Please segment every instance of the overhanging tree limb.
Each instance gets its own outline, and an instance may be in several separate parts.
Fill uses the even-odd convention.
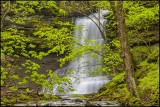
[[[103,39],[104,39],[105,43],[107,43],[107,39],[105,30],[102,24],[101,22],[100,24],[100,19],[94,15],[93,11],[89,10],[91,9],[87,10],[93,15],[93,17],[97,20],[95,21],[91,18],[87,15],[89,14],[84,13],[86,12],[81,11],[85,9],[83,7],[86,5],[82,2],[83,5],[80,7],[76,6],[75,7],[73,2],[73,4],[71,3],[70,5],[75,8],[72,8],[73,12],[75,10],[77,10],[75,11],[84,15],[88,18],[93,22],[95,23],[95,24],[98,28],[101,34]],[[98,23],[95,22],[98,21]]]

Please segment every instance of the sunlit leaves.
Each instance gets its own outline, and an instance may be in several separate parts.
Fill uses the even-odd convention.
[[[7,79],[8,72],[4,70],[6,69],[2,66],[1,67],[1,80],[3,80]]]
[[[120,49],[121,47],[120,41],[116,39],[113,39],[111,42],[111,46],[116,47],[114,48]]]
[[[23,78],[22,81],[18,82],[19,85],[23,85],[28,83],[28,80],[25,78]]]
[[[60,84],[64,81],[69,82],[66,78],[61,78],[56,74],[55,74],[50,70],[47,74],[39,73],[40,65],[28,59],[28,58],[32,58],[40,60],[45,56],[53,53],[57,53],[57,55],[61,55],[67,53],[71,50],[72,46],[72,40],[73,38],[72,33],[72,29],[73,25],[69,22],[65,22],[58,16],[65,16],[66,11],[58,7],[55,1],[16,1],[11,4],[11,8],[8,15],[7,13],[7,18],[9,18],[9,24],[7,21],[7,28],[6,25],[1,33],[1,55],[3,55],[3,65],[1,68],[1,85],[8,85],[6,81],[14,81],[13,86],[9,88],[14,91],[18,90],[18,87],[24,87],[31,82],[36,86],[40,87],[49,88],[50,92],[53,88],[54,84]],[[5,58],[9,56],[9,59],[13,58],[12,64],[7,61],[9,60]],[[19,66],[19,59],[21,62],[21,58],[24,58],[25,60]],[[27,88],[25,91],[28,93],[31,91]],[[19,73],[26,74],[21,76],[20,77]],[[7,6],[7,1],[6,4],[3,4],[3,7]],[[25,98],[27,96],[21,96]],[[50,77],[51,81],[48,80]],[[63,89],[60,90],[63,91]]]
[[[117,67],[121,65],[123,61],[123,60],[120,55],[121,49],[120,41],[116,39],[114,39],[108,44],[104,44],[103,48],[104,52],[104,58],[103,56],[104,60],[103,58],[104,62],[104,66],[105,66],[102,71],[108,74],[109,73],[113,71],[114,67]]]
[[[64,89],[62,87],[58,86],[58,91],[63,92],[61,93],[65,93]]]
[[[45,88],[53,89],[51,88],[53,88],[53,84],[60,84],[62,80],[60,79],[58,75],[53,73],[51,70],[47,70],[48,76],[44,75],[45,74],[38,73],[38,70],[40,66],[36,63],[31,61],[32,60],[25,60],[27,61],[23,64],[21,65],[24,66],[26,68],[26,72],[24,73],[30,74],[29,78],[28,76],[23,78],[18,84],[20,85],[25,84],[27,84],[29,80],[30,80],[39,85]],[[47,80],[49,77],[52,81]]]
[[[106,10],[104,9],[109,9],[110,10],[111,9],[109,1],[93,1],[91,2],[96,2],[92,5],[98,7],[98,8],[102,9]]]
[[[22,65],[22,66],[26,66],[28,70],[29,68],[30,70],[34,67],[36,67],[35,71],[36,69],[37,71],[39,67],[40,68],[39,64],[36,63],[31,61],[32,60],[25,60],[27,61],[23,64]]]
[[[31,13],[35,13],[34,9],[30,8],[27,10]]]
[[[158,10],[159,5],[158,4],[153,7],[149,8],[147,8],[143,6],[138,2],[137,3],[135,2],[131,2],[125,1],[127,2],[123,2],[125,3],[124,6],[125,9],[129,11],[126,14],[126,23],[127,27],[138,27],[140,28],[136,30],[138,30],[142,28],[142,27],[146,27],[153,22],[158,20],[159,18],[159,14],[158,16],[159,12],[158,14],[159,8]]]
[[[8,2],[2,2],[1,6],[3,7],[1,8],[6,8],[8,4]]]
[[[13,91],[17,91],[19,89],[17,87],[13,86],[9,88]]]
[[[66,11],[62,9],[59,9],[59,12],[65,16],[66,15]]]
[[[144,102],[146,103],[150,103],[148,104],[154,105],[154,102],[155,104],[157,100],[158,102],[159,96],[159,70],[157,69],[158,70],[154,70],[148,69],[151,70],[151,71],[146,74],[148,75],[143,78],[139,79],[140,84],[139,85],[138,87],[141,89],[140,93],[142,97],[144,97],[148,96],[148,97],[150,100],[149,102]],[[148,94],[149,94],[150,94],[149,97]]]
[[[1,82],[1,86],[4,85],[4,81],[2,79]]]
[[[28,45],[29,48],[35,48],[37,46],[35,45],[31,43],[31,44]]]
[[[50,49],[47,54],[49,54],[55,52],[59,53],[60,54],[64,54],[64,52],[70,50],[72,46],[71,43],[72,43],[71,39],[72,41],[72,36],[70,30],[68,28],[64,28],[58,29],[46,27],[46,28],[39,29],[39,30],[34,32],[34,36],[37,36],[43,40],[44,44],[44,46],[42,43],[42,48],[50,48]],[[64,22],[63,25],[66,24],[64,25],[69,25],[70,27],[70,24],[68,23],[65,24]],[[60,25],[61,25],[62,22],[57,23]]]
[[[10,78],[18,80],[19,78],[19,76],[17,75],[13,75],[11,76],[10,77]]]
[[[31,1],[28,3],[35,5],[33,6],[37,6],[39,4],[38,1]]]

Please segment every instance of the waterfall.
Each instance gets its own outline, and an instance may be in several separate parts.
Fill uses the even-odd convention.
[[[82,57],[78,58],[70,64],[70,67],[73,68],[74,72],[73,77],[71,77],[71,79],[73,83],[72,85],[73,87],[76,91],[69,93],[72,94],[88,94],[97,92],[98,90],[101,86],[109,81],[109,79],[105,77],[101,76],[94,76],[94,77],[89,75],[89,72],[94,70],[98,68],[100,66],[98,63],[99,59],[100,61],[101,56],[99,56],[96,58],[90,58],[89,56],[91,53],[87,54],[83,54]],[[74,35],[75,37],[79,37],[78,39],[78,43],[82,45],[85,43],[85,40],[92,40],[97,41],[97,44],[102,45],[104,44],[104,41],[100,31],[99,28],[103,31],[105,28],[107,22],[107,18],[106,20],[103,15],[107,14],[108,12],[108,10],[102,10],[101,9],[100,14],[96,13],[89,15],[91,16],[81,18],[77,18],[75,21],[75,25],[78,26],[82,26],[81,29],[82,30],[75,30]],[[97,25],[100,25],[98,29]],[[77,77],[79,78],[77,80],[76,76]],[[75,78],[73,78],[74,76]]]
[[[83,54],[82,57],[76,59],[70,63],[69,68],[73,68],[71,69],[75,72],[69,77],[71,80],[73,89],[75,89],[75,91],[71,92],[67,91],[70,85],[63,86],[63,84],[60,85],[64,88],[64,89],[66,92],[66,94],[85,94],[96,93],[101,86],[109,81],[109,79],[103,76],[93,76],[89,75],[90,71],[93,71],[99,67],[100,67],[100,64],[98,64],[99,59],[100,61],[101,56],[99,56],[95,58],[91,58],[88,56],[94,52],[90,52],[92,53]],[[84,45],[86,40],[91,40],[96,41],[98,45],[103,45],[104,43],[104,41],[100,31],[97,25],[100,25],[100,28],[102,31],[105,30],[106,22],[107,24],[107,19],[105,19],[103,15],[107,14],[108,12],[108,10],[101,10],[100,13],[95,13],[88,16],[89,17],[77,18],[75,21],[75,26],[79,27],[80,25],[81,29],[79,30],[75,30],[74,33],[75,39],[78,38],[78,44]],[[57,84],[53,90],[55,95],[59,95],[61,94],[58,90],[57,92]],[[92,43],[91,46],[93,45]]]

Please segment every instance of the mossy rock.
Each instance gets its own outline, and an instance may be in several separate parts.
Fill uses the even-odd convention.
[[[133,60],[135,64],[135,65],[139,65],[138,64],[146,59],[149,53],[149,47],[145,46],[135,46],[137,47],[133,47],[131,51],[132,52]]]
[[[8,106],[12,106],[14,104],[18,103],[22,103],[26,104],[30,101],[36,101],[34,102],[45,100],[56,100],[59,98],[57,96],[51,95],[45,95],[47,94],[41,95],[36,95],[38,94],[31,92],[33,93],[28,94],[24,93],[26,94],[22,93],[14,93],[7,95],[9,94],[3,94],[5,95],[1,96],[2,100],[1,101],[1,105]]]
[[[159,60],[158,62],[159,58],[159,46],[158,48],[156,44],[155,46],[150,47],[150,52],[146,55],[148,56],[144,56],[146,57],[143,61],[139,61],[139,64],[136,65],[136,69],[137,67],[135,74],[135,75],[138,79],[142,78],[146,76],[148,72],[155,70],[159,67],[158,66]],[[142,53],[139,57],[143,55]]]
[[[141,98],[144,104],[147,105],[151,106],[152,105],[159,105],[159,69],[155,69],[157,70],[152,70],[149,72],[147,74],[144,78],[139,79],[139,83],[140,82],[138,86],[138,87],[140,90],[140,92]]]
[[[149,63],[154,62],[158,62],[159,54],[159,47],[156,47],[152,49],[151,54],[149,54],[149,57],[148,55],[147,60]]]
[[[142,78],[138,79],[139,83],[138,87],[140,94],[140,98],[134,97],[131,96],[130,93],[127,88],[125,82],[124,73],[117,74],[110,82],[104,85],[103,86],[103,87],[99,89],[98,93],[92,97],[91,96],[91,100],[97,101],[106,100],[117,100],[122,105],[127,106],[125,105],[136,106],[143,106],[148,105],[150,106],[155,105],[159,105],[158,101],[159,101],[159,94],[158,76],[159,78],[158,70],[159,68],[155,67],[157,68],[152,67],[156,65],[154,62],[154,64],[149,63],[146,61],[145,60],[146,65],[144,67],[148,66],[149,67],[147,72],[145,71],[141,72],[143,75],[143,73],[146,74],[140,77]],[[145,99],[148,98],[149,100]],[[139,73],[138,75],[140,75]]]

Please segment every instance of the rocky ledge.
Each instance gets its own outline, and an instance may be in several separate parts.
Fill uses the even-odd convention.
[[[88,99],[83,99],[79,97],[64,96],[60,96],[60,99],[56,101],[49,101],[45,102],[45,103],[40,101],[36,102],[29,102],[26,104],[14,104],[14,106],[119,106],[120,104],[118,102],[114,101],[88,101]]]

